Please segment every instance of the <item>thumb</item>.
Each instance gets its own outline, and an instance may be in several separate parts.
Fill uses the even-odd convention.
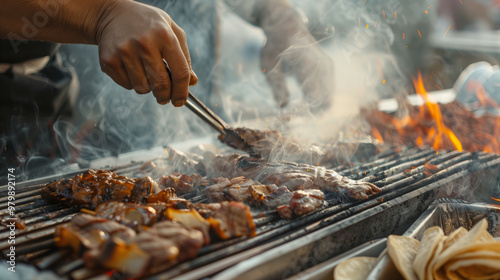
[[[277,59],[266,59],[264,55],[261,58],[261,66],[266,77],[266,80],[270,87],[274,98],[279,107],[282,108],[286,107],[288,104],[290,99],[290,95],[288,89],[286,85],[285,74],[284,74],[281,66],[281,62],[277,61]]]

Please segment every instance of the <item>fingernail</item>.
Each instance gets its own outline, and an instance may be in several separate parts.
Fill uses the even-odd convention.
[[[162,105],[165,105],[169,103],[171,101],[159,101],[157,100],[158,103]]]
[[[184,105],[185,101],[182,99],[177,100],[173,101],[173,105],[176,107],[179,107]]]

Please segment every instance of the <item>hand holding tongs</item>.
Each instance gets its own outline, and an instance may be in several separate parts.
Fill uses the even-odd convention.
[[[188,108],[204,121],[221,134],[220,140],[228,145],[232,147],[249,153],[249,155],[258,157],[251,146],[241,137],[237,131],[233,129],[216,114],[213,112],[204,104],[190,92],[188,94],[188,99],[185,105]],[[165,66],[170,77],[171,77],[171,73],[169,68],[167,64],[164,59]]]

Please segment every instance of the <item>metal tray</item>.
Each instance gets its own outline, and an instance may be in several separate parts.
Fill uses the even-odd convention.
[[[500,206],[481,203],[477,203],[471,204],[460,201],[449,201],[451,202],[435,204],[428,209],[403,235],[408,236],[421,240],[425,230],[433,226],[437,226],[441,227],[446,235],[450,234],[456,229],[462,226],[468,230],[475,224],[484,218],[488,220],[488,230],[493,237],[500,238]],[[367,280],[389,279],[388,275],[393,273],[389,256],[385,255],[379,261],[367,278]]]
[[[477,187],[482,184],[497,184],[484,177],[484,169],[479,174],[464,171],[448,176],[429,184],[422,186],[404,194],[359,212],[355,211],[357,207],[362,207],[363,204],[352,207],[348,210],[331,216],[316,223],[309,225],[307,229],[318,229],[304,236],[298,238],[287,243],[268,250],[257,256],[247,259],[216,275],[211,279],[285,279],[326,261],[368,241],[385,237],[391,234],[403,234],[412,224],[428,207],[434,201],[439,198],[466,198],[466,195],[460,197],[464,186],[469,186],[473,184]],[[470,176],[481,179],[471,181]],[[356,213],[348,217],[345,212]],[[492,173],[497,173],[497,165]],[[346,215],[340,219],[339,215]]]
[[[420,239],[427,228],[434,226],[441,226],[447,235],[460,226],[469,229],[476,223],[485,217],[489,223],[488,231],[495,237],[500,237],[500,206],[481,203],[475,203],[471,204],[460,200],[442,199],[438,199],[425,211],[403,235]],[[368,242],[347,252],[308,269],[286,280],[331,280],[336,266],[344,260],[354,257],[362,256],[371,257],[380,257],[386,248],[386,238],[373,241]],[[387,255],[380,258],[381,259],[367,279],[394,279],[394,272]]]

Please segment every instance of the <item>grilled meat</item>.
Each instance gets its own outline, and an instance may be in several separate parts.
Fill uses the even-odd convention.
[[[246,178],[250,178],[263,184],[275,184],[279,187],[284,186],[293,191],[303,189],[314,189],[327,190],[333,192],[337,192],[344,194],[353,199],[367,199],[369,195],[382,191],[378,187],[368,182],[356,181],[340,175],[334,171],[323,167],[304,164],[298,164],[285,162],[277,163],[270,163],[261,159],[252,158],[245,156],[235,154],[228,156],[218,156],[214,158],[210,164],[209,175],[214,177],[219,176],[230,178],[242,176]]]
[[[294,214],[299,215],[303,215],[315,211],[319,207],[323,205],[324,195],[320,190],[310,189],[308,190],[302,190],[294,191],[292,197],[289,203],[290,207]]]
[[[56,227],[55,238],[55,244],[59,247],[71,247],[74,253],[79,254],[84,250],[99,248],[108,238],[116,237],[127,240],[136,236],[135,231],[128,227],[120,224],[116,222],[86,214],[81,214],[74,217],[69,225]]]
[[[115,201],[139,203],[148,195],[160,190],[157,185],[150,177],[136,178],[128,178],[124,176],[119,176],[112,171],[98,170],[88,170],[87,172],[77,175],[72,179],[65,179],[46,184],[40,191],[43,198],[73,207],[93,209],[103,202],[108,201]]]
[[[282,206],[278,206],[277,209],[279,216],[284,219],[292,219],[293,213],[293,212],[289,205],[280,205]]]
[[[248,206],[241,203],[232,201],[233,202],[226,202],[206,204],[196,204],[196,208],[201,215],[205,217],[213,229],[221,239],[227,239],[235,237],[246,236],[250,237],[255,235],[255,226]]]
[[[157,202],[167,203],[172,199],[177,197],[173,188],[166,188],[156,193],[155,193],[148,195],[145,199],[147,203],[159,203]]]
[[[101,204],[96,207],[96,216],[116,221],[120,223],[128,226],[133,228],[137,228],[144,225],[149,226],[153,225],[157,220],[157,211],[152,207],[135,204],[112,201],[108,201]]]
[[[178,223],[174,223],[170,221],[163,221],[156,224],[148,230],[142,231],[136,236],[127,240],[115,238],[106,240],[105,244],[88,252],[84,258],[87,265],[91,267],[99,265],[109,269],[115,269],[119,271],[135,277],[139,277],[153,273],[160,269],[164,269],[177,263],[196,257],[197,254],[203,243],[203,237],[201,232],[196,230],[190,229]]]
[[[263,189],[260,191],[265,191],[266,187],[260,183],[250,179],[246,179],[243,177],[237,177],[230,180],[222,177],[210,181],[216,183],[208,186],[205,190],[208,198],[210,202],[234,201],[245,202],[249,203],[253,200],[254,196],[251,191],[252,187],[256,192],[256,189]],[[256,197],[259,194],[255,193]]]
[[[176,173],[166,176],[162,176],[159,180],[159,187],[163,189],[166,188],[173,188],[176,194],[182,194],[191,192],[198,188],[201,185],[205,185],[208,183],[201,175],[197,174],[193,174],[189,176],[181,174],[176,172]]]
[[[265,207],[272,209],[282,205],[287,205],[289,204],[291,199],[292,199],[292,192],[290,192],[285,186],[281,186],[272,192],[264,196],[262,203]]]

